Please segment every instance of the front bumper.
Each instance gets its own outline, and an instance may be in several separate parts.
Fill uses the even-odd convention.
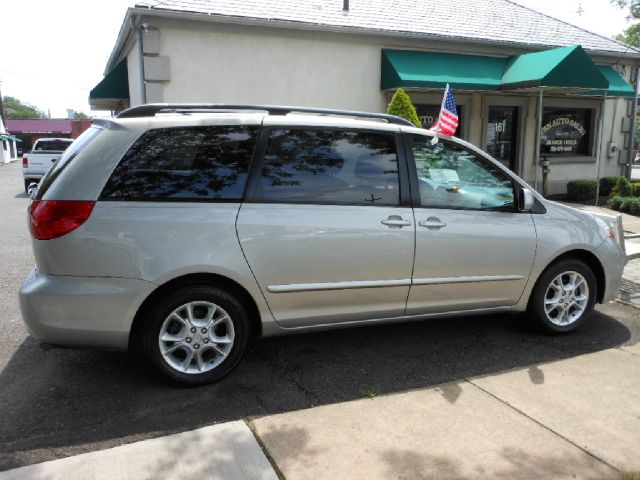
[[[40,343],[66,347],[87,347],[126,350],[128,346],[129,335],[134,316],[142,302],[155,289],[155,285],[146,281],[120,278],[79,277],[44,275],[33,269],[25,279],[19,293],[21,310],[24,322],[32,336]]]
[[[617,296],[625,262],[623,250],[617,242],[607,239],[601,245],[598,249],[594,252],[599,259],[604,270],[605,278],[605,289],[603,297],[603,303],[615,300]]]

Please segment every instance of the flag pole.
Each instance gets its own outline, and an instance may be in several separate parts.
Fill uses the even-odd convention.
[[[439,114],[438,121],[438,125],[439,125],[445,105],[447,96],[449,91],[449,83],[447,83],[446,86],[441,104],[441,108]]]

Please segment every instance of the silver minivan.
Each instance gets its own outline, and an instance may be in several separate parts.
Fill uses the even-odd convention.
[[[416,128],[402,119],[388,115],[286,107],[164,104],[133,107],[113,119],[98,120],[70,147],[42,181],[28,212],[37,267],[26,278],[19,292],[24,321],[35,340],[49,345],[141,350],[162,373],[182,383],[199,384],[215,381],[234,369],[252,337],[434,317],[524,311],[548,332],[570,332],[586,321],[596,304],[613,300],[624,266],[614,217],[597,217],[544,199],[501,164],[465,141]]]

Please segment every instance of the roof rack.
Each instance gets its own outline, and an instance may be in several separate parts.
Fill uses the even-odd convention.
[[[286,115],[293,112],[300,113],[307,113],[332,116],[342,116],[377,119],[384,120],[391,124],[395,124],[409,126],[415,126],[411,122],[400,117],[388,114],[341,110],[315,108],[265,105],[237,104],[193,104],[189,103],[181,104],[170,104],[159,103],[155,104],[148,104],[136,106],[123,111],[117,115],[117,118],[136,118],[153,116],[159,113],[200,113],[218,111],[265,111],[270,115]]]

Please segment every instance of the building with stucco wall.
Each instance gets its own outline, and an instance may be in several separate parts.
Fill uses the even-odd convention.
[[[18,159],[18,149],[17,144],[20,140],[16,137],[8,133],[6,129],[1,114],[0,117],[0,164],[9,163]]]
[[[383,112],[398,86],[407,89],[425,126],[429,127],[438,111],[446,82],[452,87],[460,112],[460,126],[457,135],[485,149],[533,185],[539,186],[542,176],[539,162],[546,159],[550,165],[550,193],[564,193],[568,180],[626,174],[633,151],[633,124],[640,51],[613,40],[584,30],[506,0],[355,0],[311,1],[307,2],[255,0],[147,0],[128,10],[105,72],[105,78],[91,91],[90,102],[93,108],[120,110],[143,103],[168,102],[279,104]]]

